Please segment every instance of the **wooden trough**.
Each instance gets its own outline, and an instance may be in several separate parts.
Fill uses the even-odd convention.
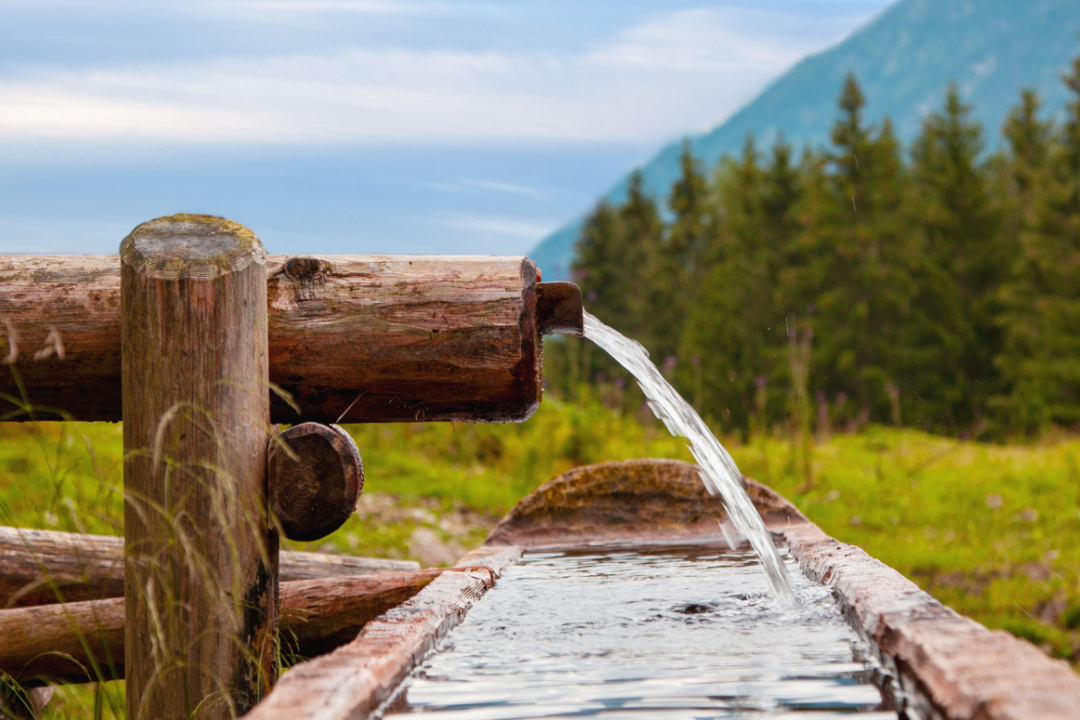
[[[403,604],[369,623],[350,644],[286,671],[271,694],[245,717],[251,720],[338,720],[367,717],[392,695],[397,686],[449,628],[457,624],[499,573],[528,550],[615,549],[647,548],[670,543],[725,544],[716,522],[725,518],[722,504],[703,489],[695,466],[675,461],[643,460],[581,467],[548,483],[523,500],[499,524],[482,547],[466,555],[457,565],[463,569],[480,565],[488,569],[443,575]],[[1064,661],[1050,659],[1035,646],[1003,631],[993,631],[945,607],[894,570],[859,549],[830,538],[786,500],[763,485],[747,479],[747,489],[773,535],[791,551],[807,576],[832,588],[852,626],[874,647],[888,675],[882,678],[883,694],[894,703],[898,718],[914,720],[1074,720],[1080,708],[1080,679]]]
[[[485,543],[448,570],[423,571],[384,566],[364,575],[353,561],[278,553],[278,536],[310,539],[331,531],[349,517],[364,481],[359,451],[344,432],[327,425],[296,425],[281,434],[273,423],[432,421],[521,421],[532,413],[540,399],[540,334],[582,332],[581,297],[573,284],[541,284],[534,263],[522,257],[268,256],[251,230],[221,218],[180,214],[142,224],[124,240],[119,257],[0,257],[0,323],[10,372],[0,377],[0,420],[124,420],[125,538],[120,540],[24,531],[0,534],[0,669],[16,693],[36,685],[126,677],[128,718],[360,719],[377,710],[413,667],[525,551],[538,548],[639,547],[667,543],[719,544],[723,505],[705,493],[693,466],[665,460],[583,467],[543,486],[510,512]],[[768,526],[812,578],[833,587],[851,622],[879,652],[900,717],[957,720],[1030,720],[1078,718],[1080,678],[1030,644],[962,618],[862,551],[833,541],[771,490],[748,480],[747,488]],[[40,686],[26,698],[29,714],[47,698]],[[298,656],[311,658],[277,676],[277,669]]]
[[[529,550],[653,549],[666,544],[725,545],[717,523],[726,517],[720,501],[705,492],[693,465],[669,460],[642,460],[582,467],[555,479],[525,498],[499,523],[482,547],[469,553],[448,571],[403,572],[399,564],[297,553],[282,555],[282,616],[300,656],[319,655],[286,670],[271,693],[244,716],[252,720],[341,720],[366,717],[378,710],[443,635],[458,623],[506,568]],[[1080,678],[1062,661],[1050,659],[1036,647],[1005,632],[989,630],[943,606],[904,577],[856,547],[834,541],[773,490],[747,478],[746,488],[770,531],[797,558],[805,575],[832,588],[851,624],[875,650],[886,672],[880,679],[884,696],[904,720],[1061,720],[1075,718],[1080,702]],[[0,654],[0,669],[34,684],[33,671],[70,683],[95,679],[81,668],[108,668],[109,677],[123,677],[123,605],[115,599],[28,608],[38,619],[12,613],[6,629],[0,612],[0,634],[32,639],[23,647]],[[67,591],[89,598],[115,595],[115,571],[123,556],[119,539],[37,531],[0,531],[0,587],[43,587],[45,569],[64,574]],[[338,576],[373,571],[387,574],[362,578]],[[40,655],[46,648],[69,654],[50,658]],[[324,579],[293,582],[295,576]]]

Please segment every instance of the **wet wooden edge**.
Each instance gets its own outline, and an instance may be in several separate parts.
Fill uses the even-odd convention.
[[[411,599],[365,625],[355,640],[327,654],[295,666],[283,674],[271,694],[244,717],[251,720],[340,720],[365,717],[387,700],[412,669],[435,645],[442,636],[461,621],[467,612],[493,584],[505,568],[519,559],[522,551],[516,546],[481,548],[468,553],[454,566],[455,572],[445,572]]]
[[[897,571],[870,556],[860,548],[836,541],[810,521],[774,530],[800,564],[803,574],[833,589],[849,621],[876,650],[883,666],[899,685],[897,709],[913,720],[922,718],[952,720],[1074,720],[1080,716],[1080,678],[1065,661],[1051,659],[1037,647],[1002,630],[993,631],[943,605]]]

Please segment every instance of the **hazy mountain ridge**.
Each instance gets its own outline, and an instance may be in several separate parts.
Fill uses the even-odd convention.
[[[836,101],[844,76],[853,71],[867,98],[867,116],[873,123],[889,116],[899,137],[906,143],[917,134],[923,115],[941,105],[948,82],[956,80],[965,100],[973,105],[974,117],[982,123],[989,148],[996,145],[1006,113],[1017,103],[1021,88],[1030,87],[1038,92],[1048,113],[1057,113],[1064,106],[1066,94],[1061,78],[1073,58],[1080,53],[1080,2],[1071,0],[900,0],[835,47],[801,61],[736,114],[707,134],[688,137],[694,153],[711,168],[722,155],[737,152],[751,131],[762,147],[770,145],[780,133],[797,146],[826,144],[830,127],[836,115]],[[544,271],[545,280],[566,279],[581,223],[579,218],[546,238],[530,253]],[[667,145],[641,168],[648,191],[664,197],[677,175],[682,138]],[[606,196],[609,200],[622,201],[628,177],[621,179]]]

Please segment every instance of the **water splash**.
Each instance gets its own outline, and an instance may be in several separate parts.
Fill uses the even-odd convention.
[[[690,440],[689,448],[699,467],[702,482],[710,493],[721,497],[729,518],[741,536],[747,539],[760,560],[772,591],[782,603],[792,606],[796,601],[782,561],[760,516],[743,487],[740,473],[734,461],[692,406],[681,397],[650,360],[648,352],[642,345],[606,325],[586,311],[584,317],[584,336],[602,348],[634,376],[645,394],[651,409],[673,435]]]

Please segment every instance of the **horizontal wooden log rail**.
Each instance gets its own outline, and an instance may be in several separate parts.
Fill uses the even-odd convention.
[[[53,682],[81,683],[124,678],[124,600],[116,598],[12,609],[0,611],[0,670],[27,687]],[[366,623],[409,599],[443,573],[442,568],[343,578],[329,578],[284,582],[280,586],[280,623],[284,662],[289,662],[319,655],[351,641]]]
[[[22,607],[64,601],[71,602],[124,596],[123,538],[116,537],[0,527],[0,608]],[[353,577],[380,573],[418,570],[420,566],[415,562],[314,553],[282,551],[280,555],[280,577],[283,582],[340,577]]]
[[[538,270],[528,257],[404,256],[373,255],[271,256],[267,260],[268,329],[270,378],[272,398],[273,422],[520,421],[530,416],[539,402],[541,382],[540,330],[569,332],[575,300],[553,289],[542,304],[550,318],[537,318]],[[121,420],[121,347],[120,262],[118,256],[0,256],[0,333],[6,340],[0,356],[11,368],[0,373],[0,420],[67,419],[114,421]],[[580,317],[580,292],[575,298]]]

